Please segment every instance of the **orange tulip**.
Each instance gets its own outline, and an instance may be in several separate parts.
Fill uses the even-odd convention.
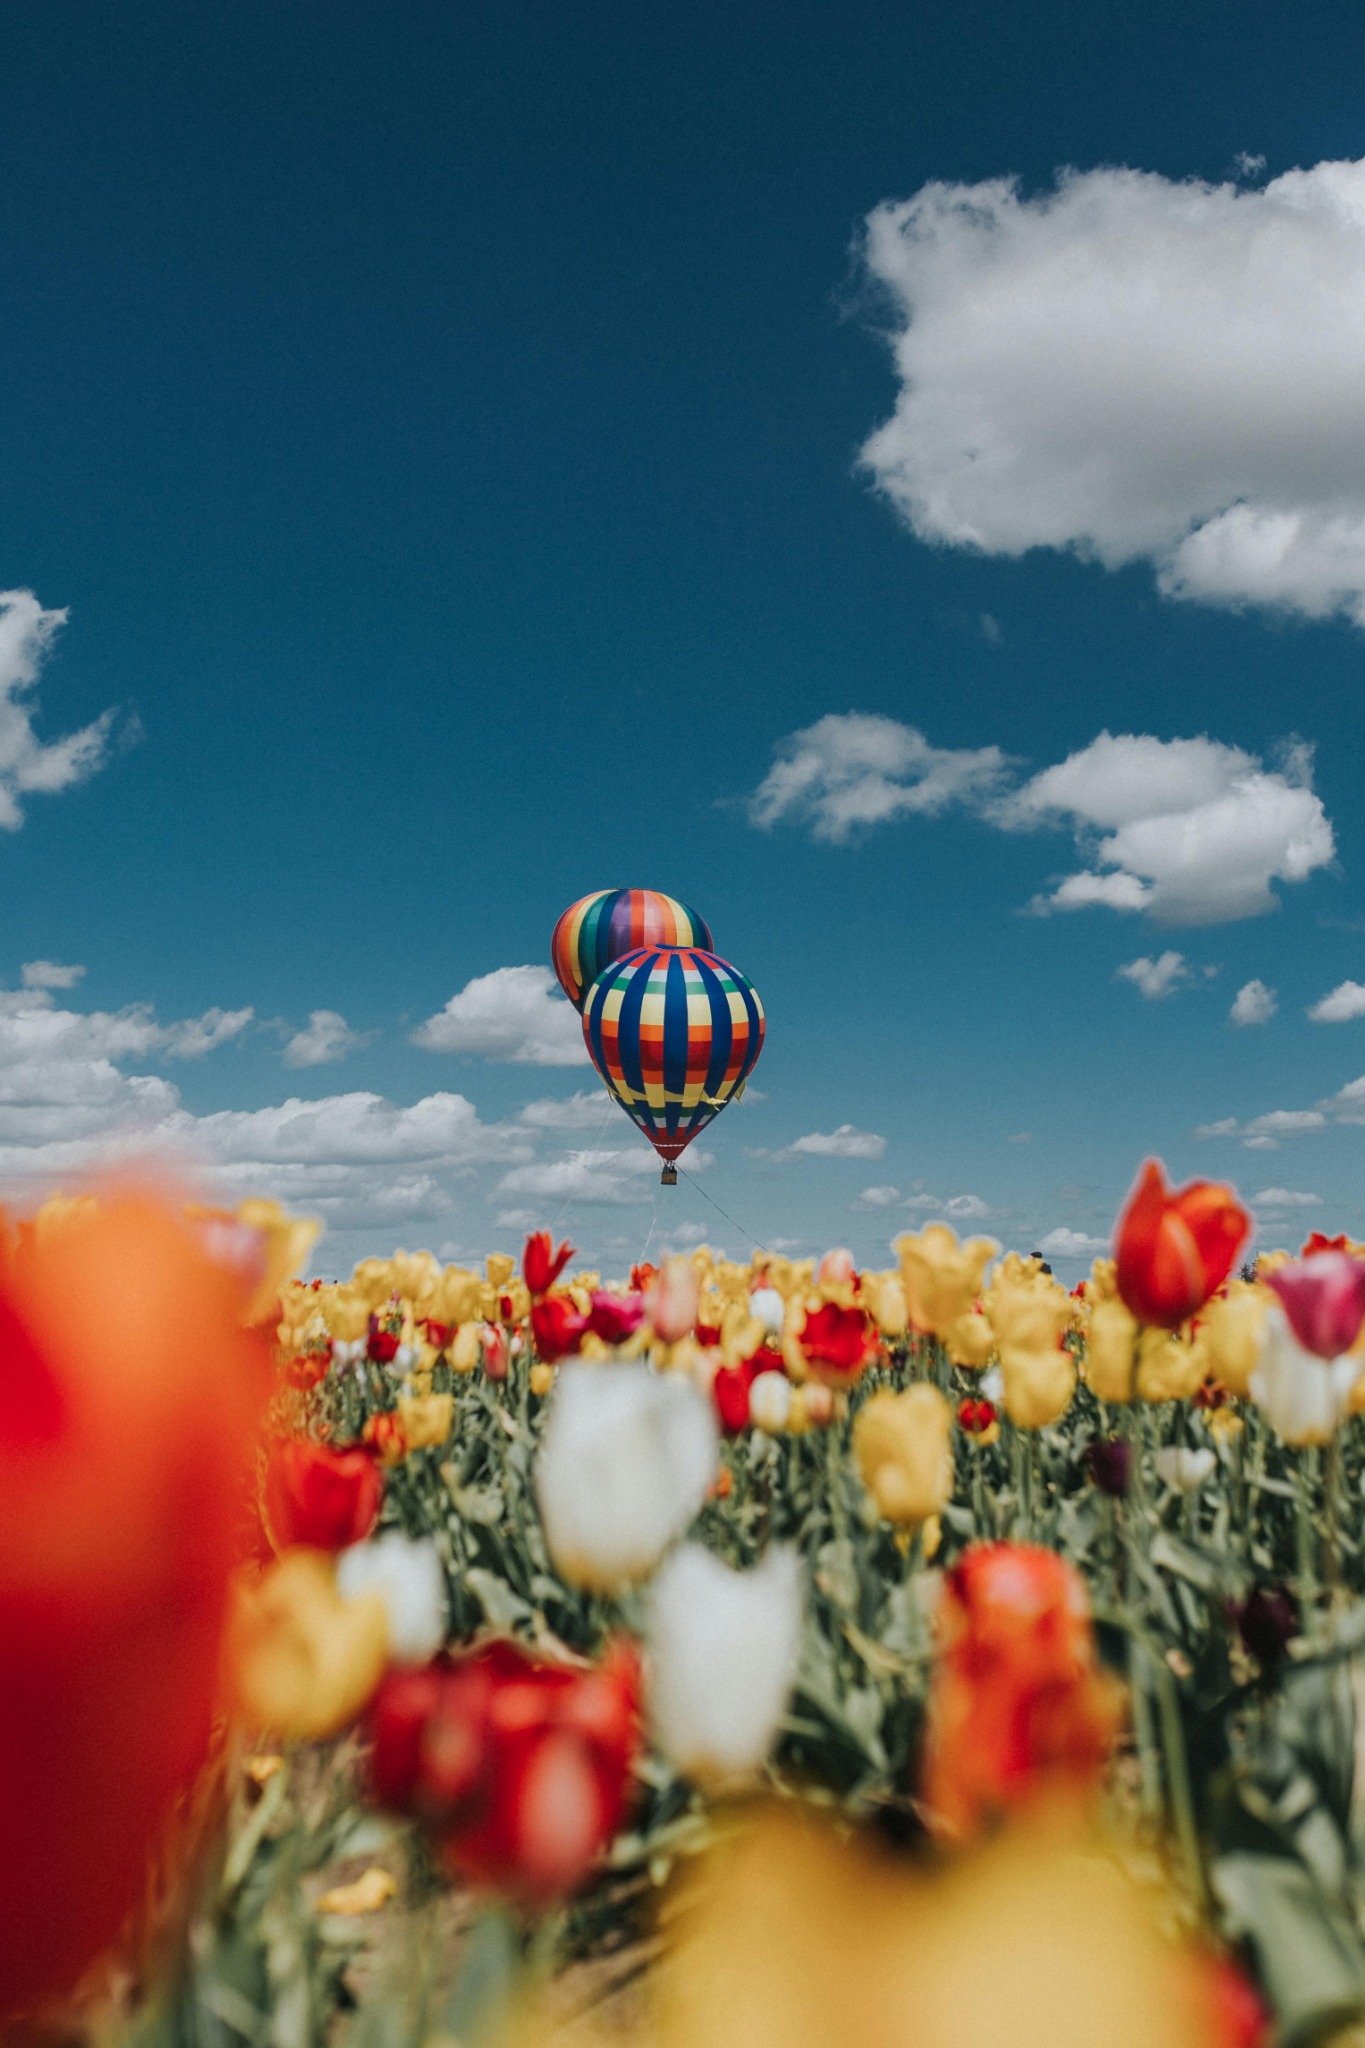
[[[243,1283],[211,1258],[192,1226],[165,1202],[135,1191],[71,1209],[52,1229],[26,1231],[0,1282],[0,1835],[10,1852],[0,1865],[0,2016],[62,1992],[113,1937],[141,1892],[146,1859],[176,1792],[205,1758],[229,1579],[249,1486],[250,1454],[269,1375],[263,1341],[243,1331]]]

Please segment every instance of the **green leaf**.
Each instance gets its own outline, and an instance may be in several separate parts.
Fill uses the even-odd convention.
[[[1245,1940],[1254,1952],[1260,1975],[1280,2019],[1282,2045],[1309,2043],[1330,2025],[1365,2011],[1365,1942],[1338,1900],[1328,1896],[1301,1864],[1289,1858],[1239,1853],[1217,1859],[1211,1873],[1213,1889],[1223,1909],[1226,1932],[1235,1940]]]

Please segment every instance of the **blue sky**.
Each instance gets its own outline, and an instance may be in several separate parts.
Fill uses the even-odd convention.
[[[402,1242],[469,1258],[552,1219],[614,1271],[649,1243],[850,1243],[863,1258],[935,1212],[1019,1245],[1099,1243],[1144,1152],[1261,1194],[1264,1238],[1365,1224],[1361,1155],[1365,996],[1328,995],[1364,978],[1365,411],[1357,347],[1365,305],[1365,20],[1352,5],[1224,6],[639,6],[49,3],[11,13],[0,141],[0,588],[24,593],[0,617],[0,864],[0,1176],[18,1192],[131,1142],[186,1150],[227,1187],[273,1190],[329,1219],[324,1270]],[[626,882],[664,887],[696,905],[765,999],[770,1035],[751,1098],[712,1127],[694,1182],[662,1196],[624,1116],[603,1116],[543,980],[553,919],[579,893]],[[1232,1005],[1251,983],[1275,992],[1273,1015],[1234,1025]]]

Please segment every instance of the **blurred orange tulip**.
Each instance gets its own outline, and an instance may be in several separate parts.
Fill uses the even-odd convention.
[[[132,1190],[69,1208],[52,1228],[26,1230],[0,1278],[0,1837],[10,1851],[0,1864],[0,2016],[61,1992],[112,1938],[140,1893],[147,1855],[175,1794],[206,1755],[229,1575],[249,1494],[250,1453],[269,1376],[264,1343],[243,1330],[243,1281],[212,1258],[195,1229],[167,1200]]]

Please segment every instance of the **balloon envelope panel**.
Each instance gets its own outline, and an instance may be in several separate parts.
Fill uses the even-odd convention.
[[[628,954],[607,968],[590,986],[583,1010],[585,1039],[591,1056],[609,1091],[666,1160],[675,1160],[691,1140],[732,1099],[756,1064],[763,1042],[766,1021],[756,990],[735,967],[701,948],[655,946]]]
[[[635,889],[596,892],[577,901],[559,917],[552,938],[552,964],[562,989],[581,1012],[588,987],[605,969],[625,954],[644,946],[682,946],[712,950],[712,935],[704,920],[686,905],[658,891]]]

